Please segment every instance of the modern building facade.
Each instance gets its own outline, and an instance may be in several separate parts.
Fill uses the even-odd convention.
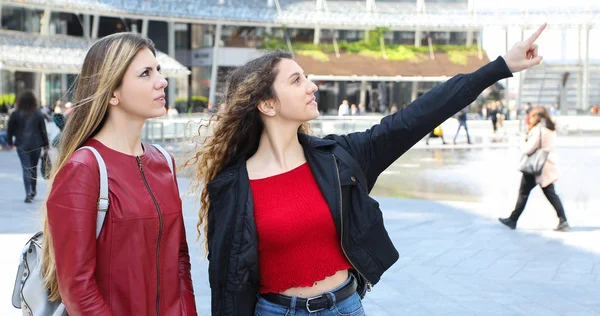
[[[320,109],[326,113],[334,111],[343,99],[377,108],[409,102],[438,83],[457,73],[471,71],[486,63],[488,58],[483,50],[483,29],[487,27],[528,29],[549,20],[558,27],[582,27],[586,30],[596,27],[600,9],[574,5],[565,14],[564,7],[514,10],[510,8],[486,7],[483,0],[161,0],[3,0],[0,4],[1,15],[0,48],[0,94],[19,91],[26,88],[38,90],[43,103],[50,104],[59,97],[68,98],[67,89],[73,82],[80,56],[70,55],[76,50],[81,55],[94,39],[117,32],[126,31],[138,32],[152,39],[161,53],[161,62],[169,65],[168,103],[183,106],[193,99],[215,102],[221,95],[227,73],[240,64],[263,53],[263,49],[277,47],[293,51],[299,63],[320,88],[319,99]],[[571,69],[582,85],[569,88],[562,95],[580,95],[576,98],[547,96],[536,99],[530,90],[535,90],[540,76],[526,74],[517,78],[519,88],[515,101],[537,103],[565,99],[565,108],[586,108],[590,101],[590,82],[594,82],[596,69],[582,62]],[[37,49],[40,53],[23,54]]]

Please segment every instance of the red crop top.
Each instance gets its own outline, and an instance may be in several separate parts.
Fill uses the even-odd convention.
[[[254,202],[254,213],[258,236],[258,249],[260,276],[260,293],[279,293],[294,287],[307,287],[341,270],[351,269],[350,265],[342,250],[331,213],[307,163],[290,171],[270,177],[250,181]]]

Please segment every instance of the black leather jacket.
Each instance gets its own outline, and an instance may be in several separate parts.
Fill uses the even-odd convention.
[[[512,75],[503,59],[498,59],[468,75],[458,75],[433,89],[416,100],[405,109],[383,118],[380,123],[366,131],[342,135],[331,135],[321,138],[298,134],[299,140],[303,147],[308,164],[328,204],[339,235],[342,248],[353,267],[353,271],[359,280],[359,293],[363,296],[366,288],[377,283],[382,275],[398,258],[398,253],[393,245],[383,224],[383,218],[378,203],[368,195],[380,174],[390,165],[435,127],[475,100],[484,89],[499,80]],[[211,202],[208,214],[209,280],[212,292],[212,315],[254,315],[260,279],[259,272],[256,228],[254,218],[253,203],[245,159],[241,159],[226,168],[207,185]],[[357,178],[351,169],[331,153],[333,146],[342,146],[361,166],[367,179],[367,188],[357,184]]]

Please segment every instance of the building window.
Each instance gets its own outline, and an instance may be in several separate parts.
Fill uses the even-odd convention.
[[[450,33],[448,32],[430,32],[431,37],[432,41],[432,44],[444,45],[448,44],[448,43],[450,39]]]
[[[182,24],[178,23],[176,24],[175,25],[175,49],[178,50],[185,50],[190,49],[191,45],[190,44],[190,32],[187,24]]]
[[[394,31],[393,34],[393,44],[410,45],[414,45],[415,37],[415,32],[411,31]]]
[[[449,44],[454,45],[466,45],[467,39],[467,32],[450,32],[450,35]]]
[[[384,40],[385,44],[394,44],[394,32],[386,31],[388,32],[384,32],[383,37],[384,35]]]
[[[99,23],[98,34],[98,38],[100,38],[116,33],[128,31],[127,30],[124,23],[122,19],[118,18],[100,17]]]
[[[429,45],[428,40],[429,37],[431,40],[432,45],[448,45],[450,41],[450,32],[424,32],[422,33],[421,44],[422,46],[426,46]],[[464,46],[464,41],[463,44]]]
[[[1,14],[2,24],[2,28],[10,30],[20,31],[32,33],[40,33],[40,21],[43,11],[39,10],[34,10],[23,8],[19,8],[7,6],[2,6]]]
[[[345,40],[348,42],[354,42],[362,40],[364,36],[364,31],[360,30],[342,30],[338,31],[338,37],[336,37],[340,40]]]
[[[296,42],[304,42],[308,43],[308,42],[312,43],[314,38],[314,29],[288,29],[289,35],[290,35],[290,39],[293,43]]]

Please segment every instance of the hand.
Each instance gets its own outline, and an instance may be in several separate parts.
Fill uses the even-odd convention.
[[[504,55],[504,59],[509,69],[513,73],[518,72],[540,64],[543,58],[542,56],[538,56],[538,46],[534,43],[546,27],[547,23],[544,23],[535,33],[525,40],[517,43]]]

